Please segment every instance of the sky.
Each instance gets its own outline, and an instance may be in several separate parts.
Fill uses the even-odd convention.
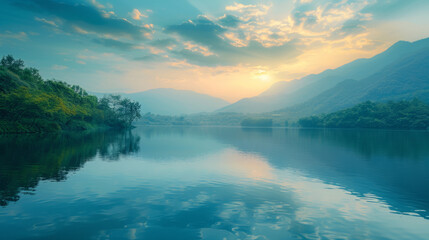
[[[273,0],[269,1],[239,0],[235,1],[217,0],[6,0],[0,0],[0,55],[10,54],[25,61],[27,66],[39,68],[43,78],[60,80],[79,85],[91,92],[137,92],[155,88],[170,88],[191,90],[222,98],[230,102],[257,95],[279,81],[289,81],[330,68],[335,68],[358,58],[371,57],[383,51],[399,40],[414,41],[429,37],[429,0]]]

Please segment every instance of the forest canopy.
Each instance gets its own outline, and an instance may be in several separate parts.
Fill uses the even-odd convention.
[[[0,62],[0,132],[45,132],[63,130],[85,130],[97,127],[103,126],[111,128],[127,128],[131,127],[133,121],[141,117],[140,112],[141,107],[139,103],[122,97],[118,95],[112,95],[106,96],[100,99],[94,96],[89,95],[85,90],[78,86],[74,85],[72,86],[64,82],[53,80],[44,80],[40,75],[37,69],[29,67],[25,67],[23,60],[17,59],[10,55],[2,58]]]
[[[301,118],[297,123],[302,127],[331,128],[367,128],[390,129],[409,129],[424,130],[429,128],[429,105],[415,98],[414,100],[382,103],[377,103],[369,101],[359,104],[351,108],[324,115]]]

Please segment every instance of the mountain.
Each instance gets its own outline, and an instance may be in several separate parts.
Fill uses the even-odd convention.
[[[383,102],[393,100],[408,100],[416,98],[429,103],[429,43],[427,47],[405,58],[398,60],[372,75],[359,81],[350,79],[343,81],[332,88],[301,104],[280,110],[279,112],[287,113],[291,116],[302,116],[314,114],[327,113],[343,109],[365,101],[370,101]],[[429,40],[425,40],[427,44]]]
[[[357,81],[367,78],[374,74],[381,71],[388,66],[402,59],[408,58],[428,48],[429,46],[429,38],[412,43],[404,41],[399,41],[383,52],[371,58],[358,59],[342,66],[336,69],[329,69],[319,74],[315,74],[309,75],[303,78],[287,82],[280,82],[273,85],[270,89],[255,97],[243,99],[235,103],[218,110],[220,112],[262,113],[282,109],[303,103],[334,87],[338,84],[347,79],[353,79]]]
[[[158,88],[136,93],[126,94],[119,94],[132,100],[138,101],[142,106],[142,113],[150,112],[154,114],[169,115],[175,115],[190,114],[204,112],[210,112],[223,107],[229,104],[228,102],[222,99],[188,90],[179,90],[168,88]],[[97,93],[98,97],[99,96],[104,94]]]

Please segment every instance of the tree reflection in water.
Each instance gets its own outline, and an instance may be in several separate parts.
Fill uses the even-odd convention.
[[[11,201],[15,201],[19,200],[19,193],[32,194],[39,181],[43,180],[62,181],[66,179],[69,172],[80,169],[86,162],[91,160],[98,155],[102,160],[114,161],[119,159],[121,155],[126,155],[137,152],[139,148],[140,137],[132,134],[131,131],[101,131],[89,133],[75,133],[24,135],[10,135],[0,136],[0,150],[1,154],[0,163],[0,205],[5,206]]]

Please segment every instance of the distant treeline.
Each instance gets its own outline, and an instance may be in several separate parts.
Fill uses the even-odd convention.
[[[176,116],[172,116],[162,115],[150,113],[142,114],[142,118],[138,122],[139,124],[150,125],[184,125],[207,126],[211,126],[215,125],[220,126],[239,126],[241,122],[247,116],[240,113],[207,113],[186,115]]]
[[[183,125],[206,126],[232,126],[255,127],[270,127],[274,126],[279,127],[284,126],[284,119],[275,121],[271,118],[262,114],[253,114],[231,113],[207,113],[187,115],[177,116],[170,116],[154,114],[150,113],[142,114],[142,118],[138,122],[139,124],[148,125]],[[287,120],[286,125],[287,127]]]
[[[262,118],[246,118],[241,122],[241,126],[244,127],[272,127],[273,125],[273,121],[272,119]]]
[[[142,115],[141,119],[137,122],[140,124],[145,125],[194,125],[189,121],[187,120],[186,116],[173,116],[163,115],[153,114],[149,112]]]
[[[429,128],[429,105],[419,100],[415,99],[408,101],[391,102],[383,103],[376,103],[369,101],[359,104],[351,108],[324,115],[301,118],[297,123],[302,127],[331,128],[365,128],[388,129],[411,129],[424,130]]]
[[[66,83],[53,80],[43,80],[37,69],[25,67],[24,62],[20,59],[15,59],[9,55],[2,58],[0,64],[0,133],[13,132],[43,132],[63,130],[84,130],[100,126],[105,126],[111,128],[126,128],[131,126],[132,122],[140,117],[140,103],[115,95],[111,95],[98,99],[94,96],[88,95],[87,92],[78,86],[71,86]]]

